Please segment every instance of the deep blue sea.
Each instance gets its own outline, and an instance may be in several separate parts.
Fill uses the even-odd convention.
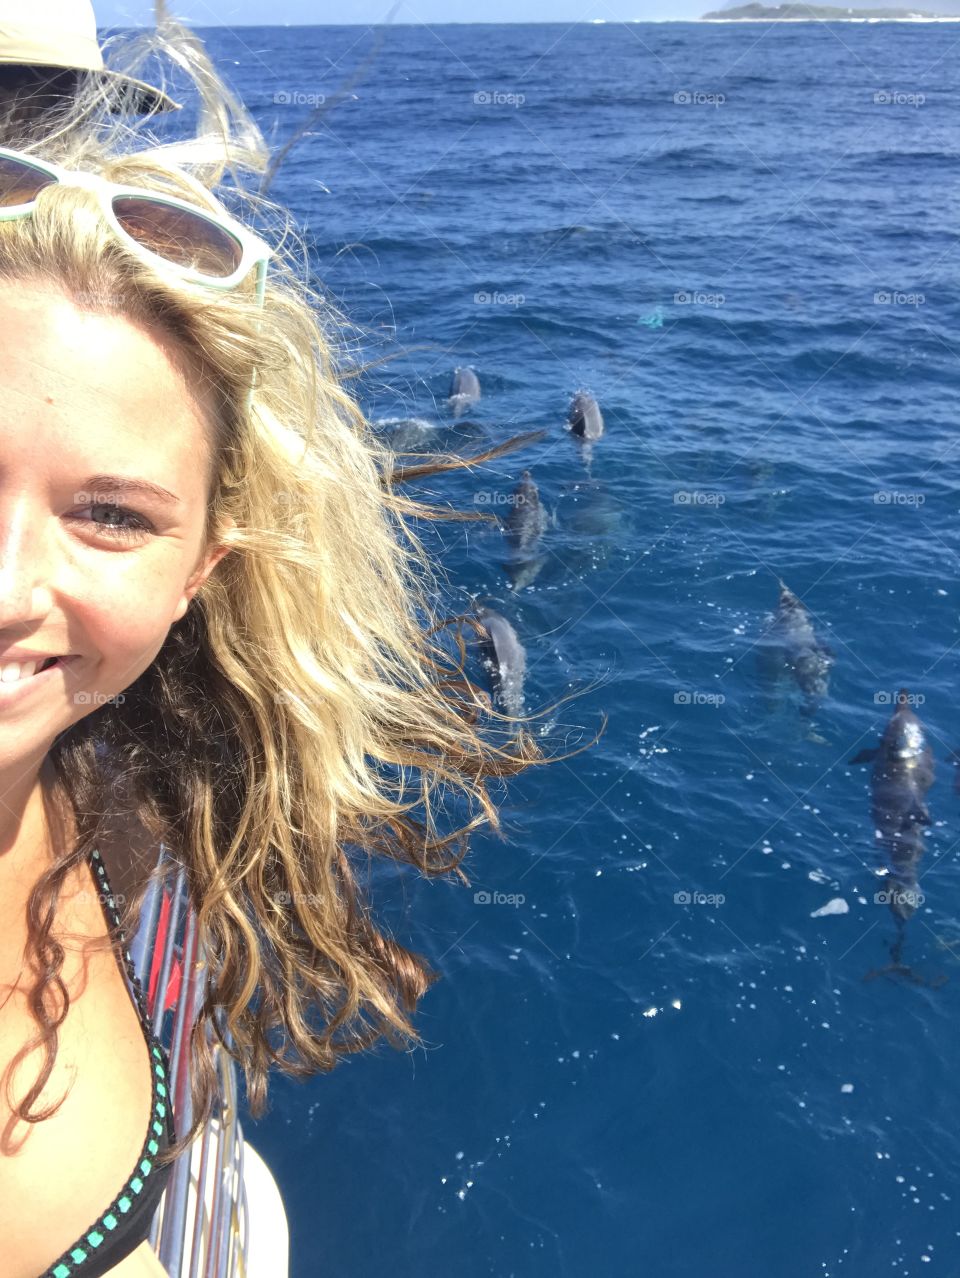
[[[268,1118],[245,1129],[275,1171],[289,1210],[295,1278],[856,1278],[960,1276],[960,921],[960,797],[952,791],[960,654],[957,464],[960,459],[960,76],[956,25],[609,25],[257,28],[202,31],[213,55],[278,147],[320,98],[344,97],[287,156],[273,190],[305,225],[320,286],[357,327],[348,337],[358,361],[399,353],[356,383],[371,419],[418,419],[421,438],[446,446],[451,369],[472,364],[484,394],[468,418],[478,447],[542,427],[545,441],[478,471],[432,481],[420,494],[467,509],[498,510],[527,466],[551,515],[544,567],[531,585],[511,590],[498,530],[447,523],[434,538],[454,609],[477,594],[511,620],[528,650],[527,707],[535,711],[576,692],[539,722],[553,752],[583,744],[609,719],[593,749],[511,782],[502,809],[509,841],[478,837],[466,865],[472,884],[386,880],[383,911],[395,935],[442,971],[417,1017],[428,1048],[406,1055],[381,1047],[303,1085],[277,1081]],[[888,962],[894,921],[873,898],[880,885],[866,771],[846,761],[877,739],[901,684],[915,695],[938,758],[922,877],[925,903],[907,926],[904,959],[926,983],[866,975]],[[763,689],[755,656],[782,578],[803,600],[836,655],[828,695],[807,733],[795,697]],[[570,397],[581,387],[598,397],[608,428],[589,458],[564,425]],[[516,898],[480,904],[476,891]],[[839,899],[848,912],[814,915]]]

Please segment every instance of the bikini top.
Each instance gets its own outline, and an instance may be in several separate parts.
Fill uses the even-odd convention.
[[[128,949],[120,917],[99,851],[93,850],[91,859],[108,923],[119,938],[123,956],[123,970],[140,1020],[153,1068],[151,1109],[146,1136],[137,1161],[118,1193],[101,1214],[39,1278],[100,1278],[148,1239],[153,1218],[172,1169],[172,1163],[156,1168],[154,1159],[176,1139],[169,1093],[169,1061],[162,1045],[152,1030],[144,994]]]

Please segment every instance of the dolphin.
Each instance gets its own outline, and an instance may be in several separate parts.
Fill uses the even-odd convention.
[[[546,561],[546,555],[540,553],[541,538],[549,523],[548,515],[540,501],[539,492],[529,470],[523,470],[520,480],[511,497],[511,510],[503,522],[503,530],[511,551],[511,559],[505,566],[514,589],[519,590],[533,581]]]
[[[604,421],[597,401],[591,394],[579,390],[574,396],[569,409],[568,420],[572,433],[585,440],[593,440],[599,438],[604,432]]]
[[[460,417],[469,406],[479,401],[481,397],[481,392],[479,380],[474,370],[468,367],[458,367],[453,374],[448,401],[455,417]]]
[[[902,688],[897,694],[897,706],[884,731],[879,746],[863,750],[851,760],[851,764],[873,763],[871,780],[872,814],[878,842],[887,859],[891,886],[890,907],[900,927],[915,911],[919,898],[917,867],[924,850],[923,829],[932,823],[925,798],[934,778],[935,761],[923,724],[908,703],[909,693]],[[898,963],[902,940],[902,930],[895,949],[894,960]]]
[[[464,417],[451,423],[441,424],[417,417],[404,418],[396,417],[386,417],[373,420],[372,425],[379,438],[396,454],[432,453],[461,448],[467,443],[483,437],[482,427]]]
[[[801,601],[781,580],[777,612],[760,645],[760,664],[769,679],[775,680],[788,675],[804,695],[800,713],[810,721],[829,689],[829,674],[835,659],[833,651],[817,636],[810,613]],[[822,740],[809,728],[811,739]]]
[[[412,452],[422,445],[427,445],[422,451],[428,451],[435,446],[440,430],[439,426],[424,419],[415,417],[407,418],[389,417],[376,420],[373,425],[382,439],[396,452]]]
[[[475,612],[482,629],[480,637],[482,663],[490,675],[494,698],[508,715],[518,716],[523,713],[524,699],[523,685],[526,665],[526,654],[517,634],[510,622],[498,612],[485,607],[478,607]]]
[[[512,494],[510,513],[504,521],[504,531],[512,550],[521,554],[526,554],[536,550],[539,541],[548,524],[548,517],[540,501],[539,492],[529,470],[523,470],[520,481]]]

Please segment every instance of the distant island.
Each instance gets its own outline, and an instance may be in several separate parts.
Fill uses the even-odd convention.
[[[889,8],[847,8],[801,3],[791,3],[769,6],[758,3],[749,3],[712,11],[703,15],[700,21],[763,21],[774,20],[797,21],[857,21],[876,20],[899,21],[957,21],[955,17],[913,9]]]

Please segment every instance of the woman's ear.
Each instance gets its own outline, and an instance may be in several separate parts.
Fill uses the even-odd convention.
[[[171,623],[178,621],[184,616],[190,603],[222,558],[230,551],[229,532],[237,526],[235,520],[229,516],[223,517],[221,537],[203,557],[197,567],[184,586],[184,592],[178,604]]]

